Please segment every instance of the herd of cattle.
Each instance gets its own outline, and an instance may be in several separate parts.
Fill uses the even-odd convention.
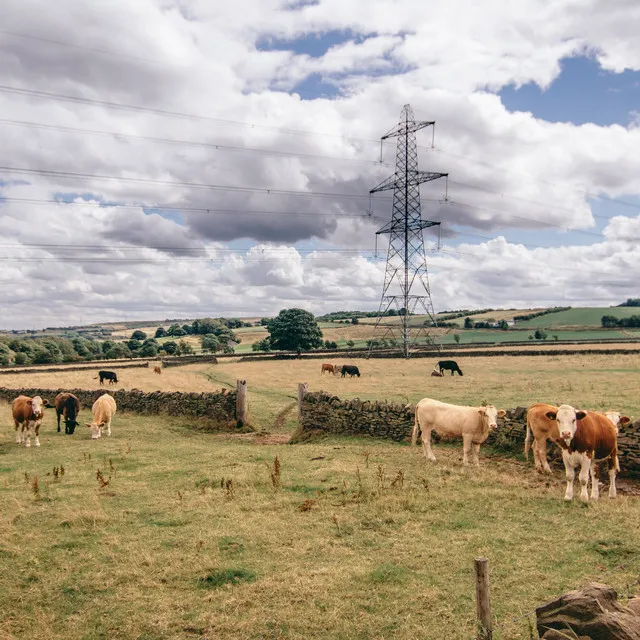
[[[21,445],[24,441],[26,447],[31,447],[31,434],[34,433],[34,443],[36,447],[40,447],[39,436],[39,431],[43,420],[45,407],[51,406],[48,400],[43,400],[39,395],[32,398],[21,395],[14,399],[11,405],[16,434],[16,443]],[[115,399],[106,392],[96,400],[92,407],[93,421],[86,426],[90,429],[92,439],[100,438],[103,427],[107,436],[111,436],[111,421],[117,409]],[[66,434],[73,434],[78,423],[77,419],[80,408],[80,402],[73,393],[61,392],[55,397],[54,404],[57,416],[57,432],[61,431],[60,422],[61,416],[64,420]]]
[[[579,465],[580,497],[585,502],[589,501],[588,482],[591,477],[591,500],[597,500],[599,496],[598,479],[598,463],[606,460],[608,464],[610,498],[616,497],[615,475],[619,470],[617,439],[619,426],[629,423],[631,419],[617,411],[598,412],[581,410],[565,404],[558,406],[536,402],[527,409],[527,424],[524,451],[527,461],[532,448],[536,470],[551,473],[547,458],[547,439],[561,448],[567,481],[565,500],[572,500],[575,470]],[[490,405],[476,407],[455,405],[424,397],[415,407],[415,415],[411,442],[415,446],[421,435],[425,459],[436,461],[431,445],[431,434],[433,430],[440,436],[463,439],[463,465],[469,464],[469,454],[473,452],[474,464],[479,465],[479,447],[497,427],[497,420],[507,412]],[[32,398],[22,395],[12,401],[12,413],[16,431],[16,442],[30,448],[32,431],[35,437],[35,447],[40,446],[39,433],[45,407],[52,406],[38,395]],[[92,405],[93,420],[88,424],[92,439],[100,438],[104,428],[107,436],[111,436],[111,421],[116,411],[116,401],[107,393],[103,393]],[[74,434],[81,403],[73,393],[63,392],[57,395],[54,402],[57,418],[57,432],[61,431],[60,420],[64,418],[65,434]],[[322,364],[321,374],[361,376],[357,366]],[[445,369],[463,374],[455,361],[439,361],[436,368],[440,376]],[[105,380],[118,383],[115,372],[99,371],[100,384]],[[154,366],[154,373],[161,374],[161,369]]]

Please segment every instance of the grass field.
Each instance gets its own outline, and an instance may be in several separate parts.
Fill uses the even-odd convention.
[[[491,457],[483,447],[481,469],[462,469],[460,445],[435,445],[438,464],[428,464],[409,446],[367,439],[340,438],[302,445],[257,444],[274,440],[207,434],[190,429],[189,420],[116,414],[112,437],[91,441],[83,426],[72,437],[54,433],[55,414],[47,411],[39,449],[15,446],[8,404],[4,406],[0,432],[0,638],[143,638],[281,638],[292,639],[473,638],[475,619],[473,557],[486,556],[490,559],[493,612],[498,623],[497,640],[529,639],[528,621],[513,619],[559,593],[597,578],[629,594],[640,569],[640,499],[629,495],[584,506],[564,503],[561,477],[541,478],[520,460]],[[285,435],[295,428],[293,405],[298,381],[341,396],[406,402],[429,396],[447,401],[476,404],[485,399],[506,408],[542,399],[596,408],[618,407],[634,417],[640,413],[640,368],[637,355],[473,358],[459,360],[464,377],[429,378],[429,360],[358,360],[362,378],[343,379],[320,375],[320,360],[242,363],[166,368],[160,377],[144,370],[122,370],[125,388],[205,391],[247,379],[252,420],[257,429]],[[3,386],[96,387],[85,371],[3,376]],[[273,466],[276,455],[280,464],[279,482]],[[624,562],[628,568],[603,575]]]
[[[601,327],[601,319],[603,315],[610,315],[620,318],[627,318],[633,315],[640,315],[640,308],[634,307],[606,307],[604,308],[577,308],[550,314],[517,323],[518,327],[529,327],[534,328],[543,327],[552,329],[563,327]]]

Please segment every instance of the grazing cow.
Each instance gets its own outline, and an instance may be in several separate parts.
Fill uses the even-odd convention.
[[[322,376],[325,372],[325,371],[335,375],[336,371],[336,367],[332,364],[328,364],[324,363],[326,364],[322,364],[321,370],[321,374]]]
[[[344,378],[346,374],[349,374],[351,378],[352,377],[356,374],[359,378],[360,377],[360,373],[358,368],[357,366],[349,365],[343,365],[341,371],[341,376]]]
[[[118,383],[118,381],[116,373],[111,371],[104,371],[102,370],[98,372],[98,376],[100,380],[100,385],[103,385],[104,379],[108,380],[110,384]],[[93,378],[96,379],[98,378]]]
[[[443,377],[443,373],[437,369],[435,369],[431,372],[431,376],[434,377]]]
[[[540,472],[552,473],[547,458],[547,438],[557,443],[560,437],[556,421],[547,416],[556,412],[559,407],[543,403],[535,403],[527,409],[527,424],[524,451],[527,462],[532,434],[534,441],[532,446],[535,466]],[[630,423],[630,418],[623,416],[617,411],[610,410],[604,413],[590,412],[608,418],[614,426],[617,434],[619,425]]]
[[[94,403],[92,407],[93,419],[92,423],[86,423],[90,430],[92,439],[97,439],[101,437],[101,429],[106,426],[106,435],[111,436],[111,421],[116,411],[116,403],[113,397],[105,393],[98,398]]]
[[[444,370],[450,370],[452,377],[456,371],[460,376],[464,375],[456,362],[452,360],[444,360],[440,361],[435,365],[442,375]]]
[[[416,444],[419,432],[421,430],[424,453],[425,457],[432,461],[436,460],[431,447],[431,431],[435,430],[439,435],[461,437],[463,441],[463,464],[468,465],[468,455],[473,444],[474,464],[479,465],[478,455],[481,443],[487,439],[489,432],[497,427],[497,418],[505,415],[505,410],[498,410],[492,405],[476,407],[452,405],[427,398],[423,398],[417,405],[415,411],[415,419],[412,437],[412,445]]]
[[[26,448],[31,446],[31,430],[34,429],[35,437],[35,446],[40,447],[39,436],[39,429],[41,425],[43,416],[43,406],[47,406],[48,402],[44,402],[40,396],[30,397],[21,395],[14,399],[12,403],[12,412],[16,433],[16,443],[21,444],[24,440]],[[22,425],[21,430],[18,429]]]
[[[64,416],[65,430],[65,434],[73,435],[75,429],[78,424],[77,417],[80,410],[80,403],[78,399],[74,394],[63,392],[56,396],[54,403],[57,416],[57,432],[61,432],[60,421],[61,416]]]
[[[575,467],[580,465],[579,479],[581,486],[580,498],[584,503],[589,501],[588,487],[589,475],[591,475],[591,500],[599,499],[599,492],[596,462],[609,459],[609,498],[616,498],[615,476],[620,469],[617,454],[617,429],[610,418],[598,413],[576,409],[569,405],[561,405],[557,410],[548,412],[547,417],[555,421],[559,434],[558,444],[562,447],[567,483],[564,499],[569,501],[573,500],[573,487],[575,476]]]
[[[162,374],[162,370],[160,366],[154,366],[153,371],[156,374],[160,375]]]

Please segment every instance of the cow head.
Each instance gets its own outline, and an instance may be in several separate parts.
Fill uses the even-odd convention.
[[[42,419],[43,415],[43,401],[40,396],[36,396],[27,404],[30,404],[32,409],[33,418],[37,420]]]
[[[627,424],[631,422],[630,418],[626,416],[622,416],[619,411],[606,411],[605,415],[613,424],[615,427],[617,433],[619,428],[619,427]]]
[[[491,405],[487,405],[479,408],[478,411],[486,427],[490,430],[495,430],[497,427],[497,417],[503,417],[507,414],[505,410],[497,410],[495,406]]]
[[[91,439],[99,439],[101,436],[101,428],[106,424],[104,421],[98,424],[94,422],[85,424],[90,429],[91,433]]]
[[[556,412],[551,411],[546,413],[546,417],[557,422],[558,430],[561,438],[568,446],[575,434],[578,426],[578,421],[586,417],[587,412],[582,410],[577,410],[569,405],[561,405]]]
[[[69,418],[65,419],[65,434],[72,435],[74,432],[76,427],[78,426],[79,422],[74,419],[67,419]]]

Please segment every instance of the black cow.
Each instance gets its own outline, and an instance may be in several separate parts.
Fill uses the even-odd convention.
[[[78,423],[77,418],[80,408],[80,404],[78,399],[74,394],[63,392],[56,396],[55,401],[55,407],[57,415],[57,432],[61,432],[60,421],[61,416],[64,416],[65,428],[65,434],[72,435]]]
[[[341,376],[345,378],[345,374],[349,374],[351,378],[352,377],[356,374],[359,378],[360,377],[360,373],[358,368],[357,366],[349,365],[343,365],[342,367]]]
[[[464,375],[456,362],[452,360],[445,360],[443,361],[439,361],[436,366],[436,369],[440,369],[439,370],[442,375],[444,370],[450,370],[452,377],[456,371],[460,376]]]
[[[110,384],[118,383],[117,376],[115,372],[107,371],[102,371],[102,370],[98,372],[101,386],[103,385],[104,379],[108,380]]]

